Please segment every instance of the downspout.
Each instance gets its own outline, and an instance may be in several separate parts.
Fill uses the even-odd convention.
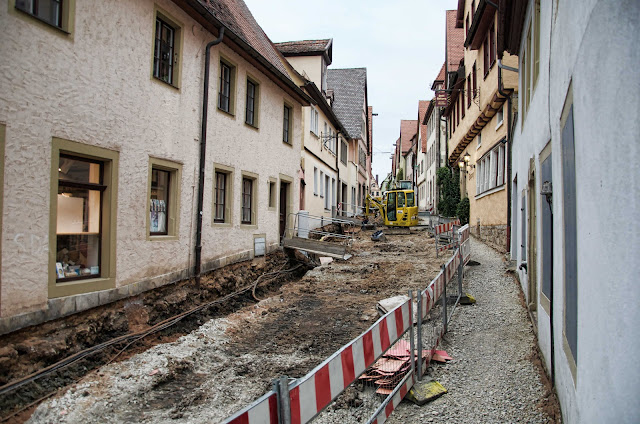
[[[342,195],[342,185],[340,179],[339,161],[338,154],[340,151],[341,146],[341,142],[339,137],[340,131],[336,132],[336,150],[335,154],[336,164],[336,204],[341,203]],[[344,206],[343,204],[340,211],[344,210]],[[336,216],[340,216],[337,211],[336,212]]]
[[[198,192],[197,213],[196,220],[197,224],[196,231],[195,256],[195,267],[194,271],[196,286],[200,287],[201,263],[202,237],[203,207],[203,202],[205,175],[206,153],[206,144],[208,109],[209,76],[210,70],[210,51],[212,47],[222,42],[224,35],[225,27],[221,25],[218,38],[208,43],[205,48],[205,62],[203,92],[202,116],[201,121],[200,153],[199,162],[199,173]]]
[[[511,232],[512,188],[511,184],[512,174],[512,152],[511,143],[512,109],[512,95],[504,91],[502,75],[502,71],[503,69],[518,73],[518,69],[503,65],[501,59],[498,59],[498,92],[507,98],[508,111],[507,112],[507,134],[505,139],[505,143],[508,157],[507,162],[507,215],[506,238],[506,250],[511,252],[510,244],[511,236]]]

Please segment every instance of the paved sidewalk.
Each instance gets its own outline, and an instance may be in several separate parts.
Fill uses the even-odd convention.
[[[474,305],[457,307],[442,346],[455,360],[446,365],[436,365],[429,371],[429,375],[440,382],[449,392],[443,396],[421,408],[405,400],[386,422],[394,424],[433,422],[462,423],[497,423],[510,422],[547,423],[555,421],[542,409],[546,406],[548,394],[532,361],[535,356],[535,336],[527,314],[519,298],[519,287],[512,277],[505,272],[505,267],[500,254],[478,241],[471,238],[472,259],[482,265],[467,267],[464,282],[464,290],[474,296],[478,302]]]

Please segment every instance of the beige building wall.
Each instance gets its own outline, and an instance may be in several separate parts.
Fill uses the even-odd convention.
[[[75,25],[66,34],[14,9],[11,1],[0,8],[0,55],[0,122],[6,124],[5,178],[2,230],[2,270],[0,319],[37,311],[36,320],[54,316],[53,308],[62,308],[59,312],[84,309],[188,276],[187,270],[193,266],[194,222],[197,187],[204,45],[215,38],[169,0],[116,1],[104,2],[75,2]],[[203,263],[206,268],[253,256],[253,234],[265,234],[268,246],[278,242],[278,212],[268,209],[268,180],[291,181],[291,193],[296,193],[301,139],[301,105],[284,93],[275,83],[223,44],[212,48],[211,77],[203,227]],[[51,270],[50,231],[52,172],[52,138],[105,148],[117,154],[117,204],[111,205],[115,216],[115,273],[112,288],[98,296],[70,296],[57,303],[47,286]],[[147,202],[150,159],[162,159],[182,168],[176,237],[149,237],[147,231]],[[178,67],[181,76],[174,87],[152,77],[152,59],[156,9],[182,26]],[[232,220],[228,225],[212,224],[214,162],[233,170]],[[236,66],[235,116],[217,110],[219,54]],[[258,210],[255,225],[240,225],[240,185],[242,173],[256,177]],[[259,83],[259,129],[243,123],[247,74]],[[282,143],[283,108],[286,101],[293,108],[293,144]],[[290,208],[297,211],[298,197],[291,195]],[[76,292],[84,291],[80,282]]]
[[[322,69],[323,59],[321,55],[317,55],[313,56],[290,56],[286,58],[297,72],[306,77],[311,81],[315,83],[320,90],[322,86]]]
[[[477,50],[465,49],[464,60],[466,76],[471,76],[474,62],[476,66],[477,94],[467,108],[467,85],[465,80],[463,95],[459,96],[457,102],[462,101],[465,113],[449,139],[449,161],[454,167],[467,153],[471,157],[466,172],[461,172],[461,195],[470,197],[470,225],[481,238],[488,237],[489,242],[504,250],[506,246],[507,201],[506,188],[506,172],[507,150],[504,154],[504,171],[502,184],[490,190],[478,193],[476,188],[478,175],[479,161],[506,137],[508,114],[506,99],[499,99],[498,86],[498,64],[496,60],[485,77],[484,73],[484,45]],[[484,125],[480,131],[481,143],[478,147],[478,134],[474,137],[459,155],[454,154],[455,148],[468,136],[474,125]],[[516,73],[502,70],[503,88],[517,91],[518,77]],[[518,57],[505,54],[501,62],[507,66],[518,67]],[[471,2],[466,2],[464,15],[471,14]],[[502,123],[499,123],[498,110],[502,110],[503,114]],[[494,17],[494,24],[497,29],[497,13]],[[485,118],[481,123],[478,118],[483,114]]]

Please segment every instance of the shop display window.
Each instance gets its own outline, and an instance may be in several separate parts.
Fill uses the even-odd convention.
[[[56,281],[60,282],[78,279],[91,278],[101,277],[100,260],[101,256],[102,206],[102,196],[106,187],[103,183],[103,162],[84,158],[61,154],[59,162],[58,176],[56,250]]]

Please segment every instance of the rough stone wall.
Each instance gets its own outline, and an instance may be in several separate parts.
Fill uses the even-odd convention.
[[[507,238],[506,225],[487,226],[478,225],[471,227],[471,234],[489,246],[502,253],[506,253],[506,246]]]

